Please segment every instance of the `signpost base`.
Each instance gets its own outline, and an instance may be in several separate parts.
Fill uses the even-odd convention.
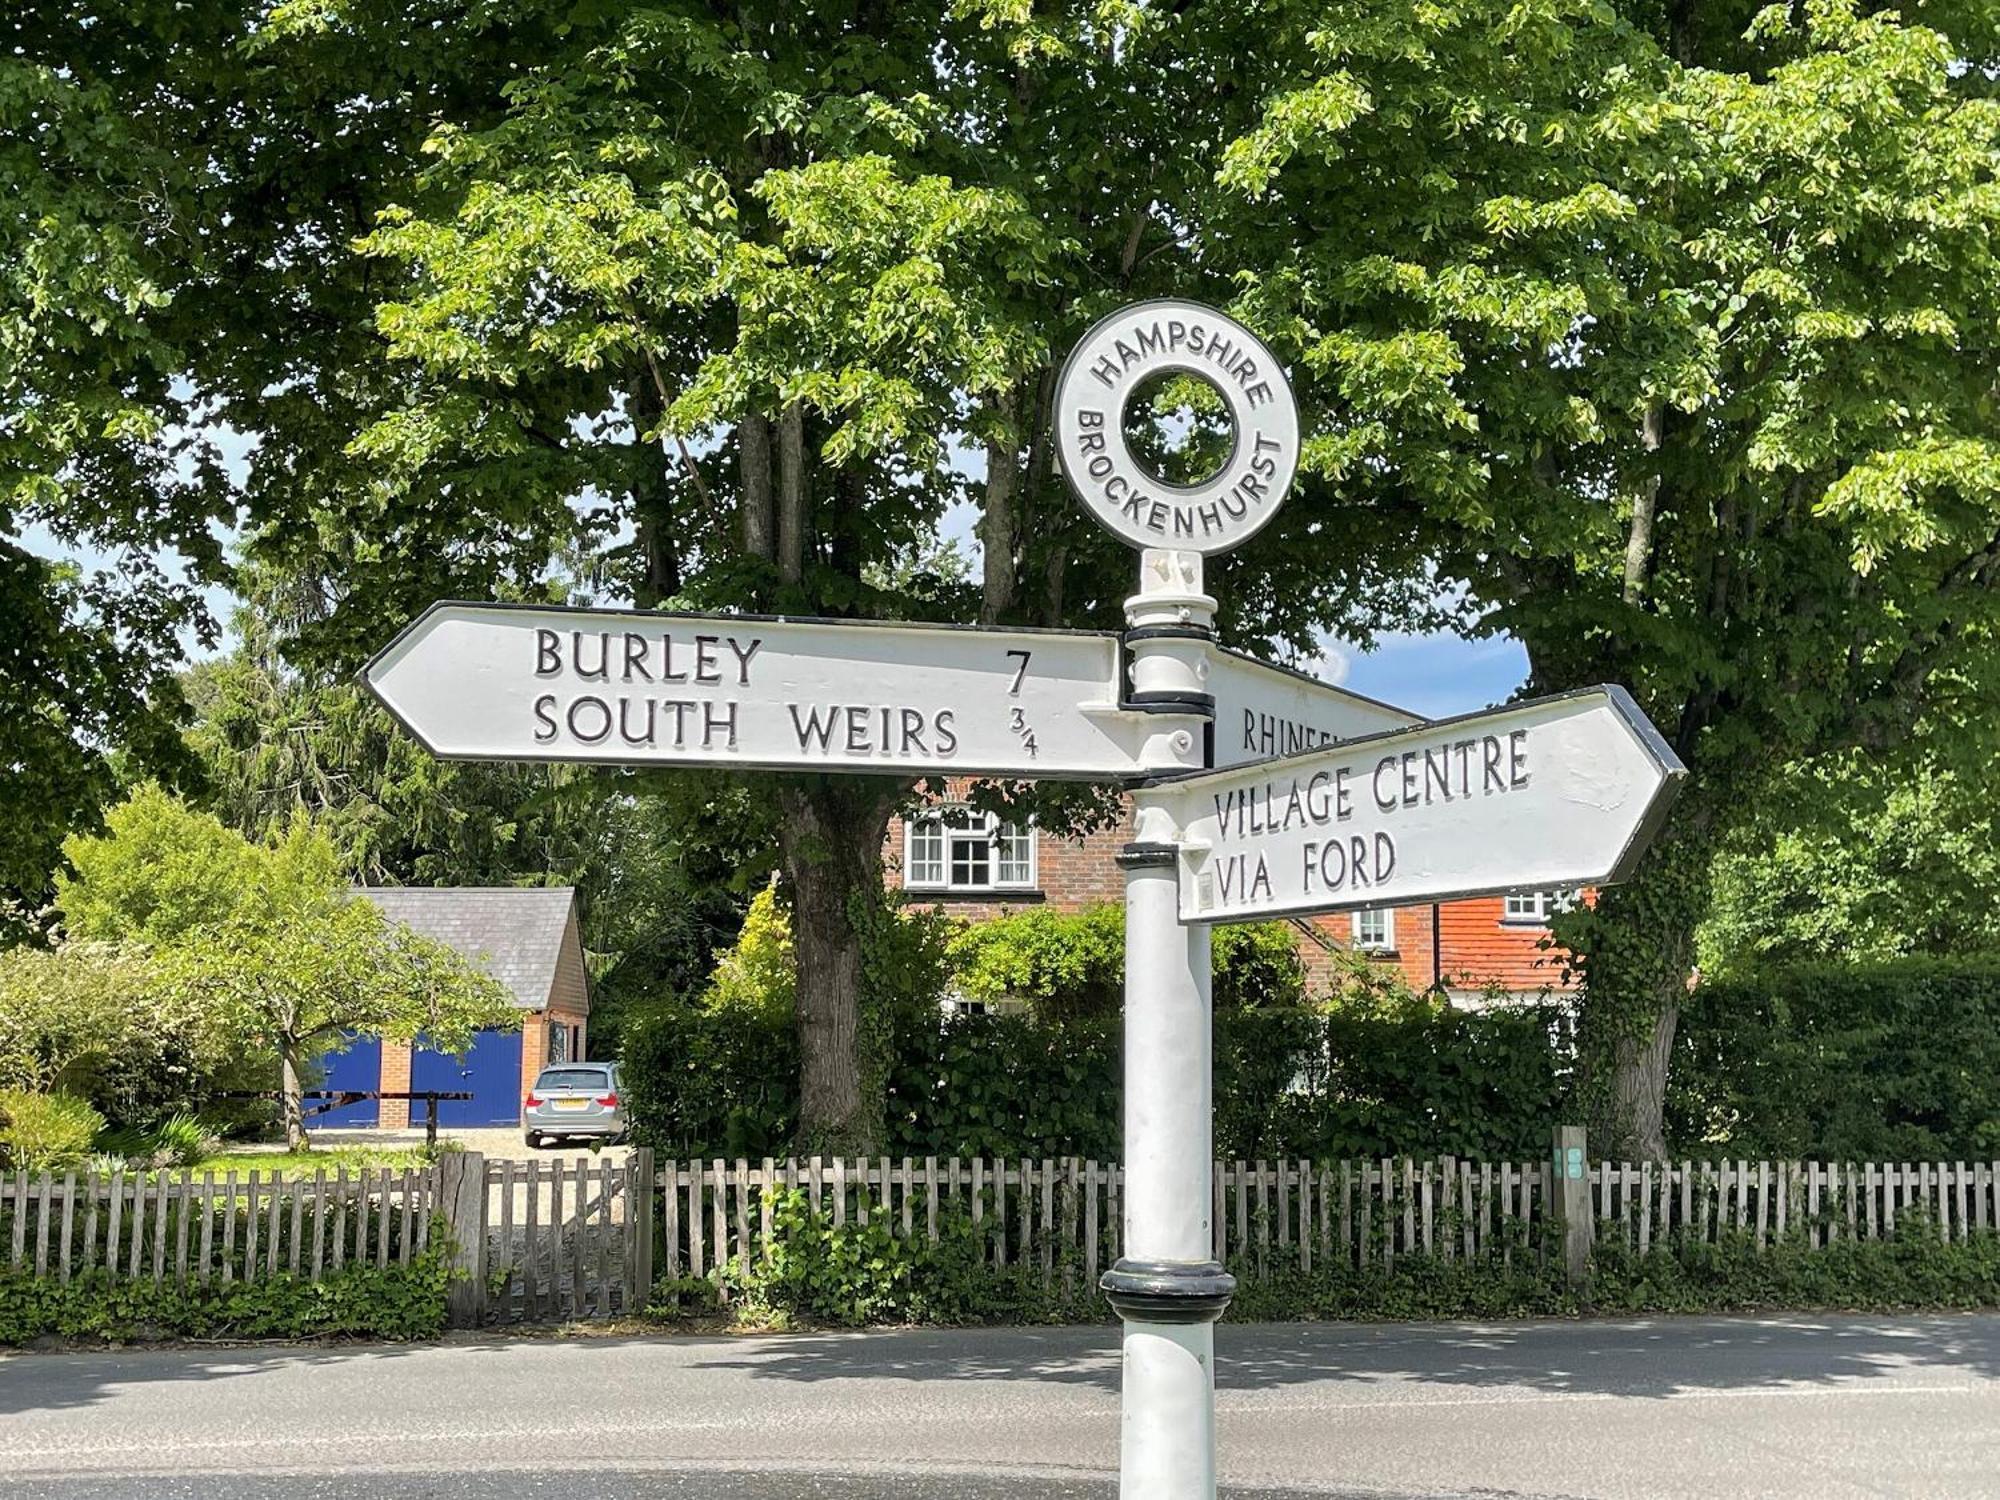
[[[1209,1323],[1172,1325],[1127,1320],[1123,1329],[1123,1379],[1120,1460],[1120,1500],[1212,1500],[1216,1493],[1215,1427],[1213,1389],[1213,1325]]]
[[[1212,1326],[1227,1307],[1235,1283],[1214,1258],[1212,1210],[1212,1001],[1210,928],[1205,924],[1182,926],[1176,918],[1178,852],[1163,839],[1165,811],[1148,793],[1136,794],[1138,839],[1119,856],[1125,872],[1124,1154],[1126,1163],[1123,1254],[1100,1284],[1124,1322],[1120,1475],[1122,1500],[1214,1500],[1216,1480]]]

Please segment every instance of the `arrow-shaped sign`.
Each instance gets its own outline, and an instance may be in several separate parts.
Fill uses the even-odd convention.
[[[1422,716],[1328,684],[1301,673],[1222,647],[1210,655],[1208,685],[1215,704],[1212,766],[1220,768],[1253,763],[1425,722]]]
[[[1136,752],[1153,726],[1120,706],[1121,647],[1116,634],[1084,631],[969,628],[933,625],[444,603],[429,608],[366,667],[365,680],[389,710],[434,754],[451,759],[535,760],[916,774],[941,772],[1070,779],[1128,779],[1141,763]]]
[[[1178,911],[1182,920],[1210,922],[1434,901],[1505,891],[1613,883],[1627,876],[1662,820],[1686,769],[1622,688],[1594,688],[1391,732],[1284,759],[1197,775],[1175,783],[1183,841]]]

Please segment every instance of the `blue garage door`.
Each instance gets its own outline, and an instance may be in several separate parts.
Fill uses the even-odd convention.
[[[377,1091],[381,1086],[381,1044],[378,1037],[358,1037],[350,1039],[344,1051],[326,1053],[319,1060],[324,1079],[317,1087],[330,1090],[356,1090]],[[321,1114],[306,1116],[307,1129],[327,1127],[374,1128],[379,1122],[379,1104],[377,1100],[367,1099]],[[326,1102],[307,1100],[307,1107]]]
[[[438,1106],[439,1124],[449,1127],[515,1126],[520,1120],[522,1036],[519,1030],[479,1032],[464,1060],[420,1045],[412,1054],[412,1091],[471,1091],[473,1099],[441,1101]],[[425,1103],[412,1100],[411,1124],[423,1124]]]

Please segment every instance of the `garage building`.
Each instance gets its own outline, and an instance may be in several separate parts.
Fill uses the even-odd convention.
[[[439,1103],[439,1124],[459,1128],[517,1125],[522,1099],[544,1064],[586,1059],[589,991],[574,888],[383,887],[358,889],[356,894],[375,903],[388,918],[462,953],[506,986],[524,1013],[519,1031],[482,1031],[463,1060],[430,1048],[364,1038],[324,1059],[326,1088],[388,1091],[470,1091],[474,1099]],[[366,1100],[320,1117],[316,1123],[331,1126],[401,1128],[413,1123],[409,1100]],[[414,1123],[423,1124],[421,1104]]]

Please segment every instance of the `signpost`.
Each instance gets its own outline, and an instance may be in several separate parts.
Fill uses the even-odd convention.
[[[1138,592],[1126,601],[1124,634],[440,603],[413,622],[365,669],[368,685],[414,736],[440,757],[1123,781],[1131,789],[1135,838],[1125,847],[1124,1164],[1122,1255],[1100,1284],[1124,1322],[1120,1489],[1125,1500],[1214,1500],[1213,1329],[1235,1286],[1213,1254],[1210,927],[1216,921],[1615,880],[1631,870],[1685,771],[1620,688],[1600,688],[1437,723],[1215,646],[1203,557],[1235,547],[1272,519],[1298,466],[1300,427],[1292,392],[1274,355],[1246,328],[1202,305],[1164,300],[1123,308],[1090,329],[1063,369],[1054,397],[1057,450],[1076,496],[1110,531],[1141,549]],[[1170,486],[1139,465],[1123,437],[1124,412],[1141,382],[1162,372],[1199,376],[1217,388],[1235,426],[1229,458],[1201,485]]]
[[[1181,839],[1179,918],[1185,922],[1238,921],[1312,912],[1430,902],[1503,891],[1611,883],[1625,878],[1661,820],[1685,771],[1622,688],[1598,687],[1364,738],[1280,760],[1186,778],[1175,786]]]
[[[441,603],[428,609],[366,667],[365,680],[389,709],[433,754],[452,759],[552,760],[895,773],[991,773],[1052,779],[1120,779],[1132,773],[1151,722],[1120,704],[1120,638],[1107,632],[963,628],[934,625]],[[1192,746],[1173,758],[1185,766],[1202,765]]]
[[[1218,646],[1210,657],[1208,684],[1214,700],[1212,767],[1226,767],[1253,763],[1423,722],[1420,716],[1318,681],[1307,675]]]

